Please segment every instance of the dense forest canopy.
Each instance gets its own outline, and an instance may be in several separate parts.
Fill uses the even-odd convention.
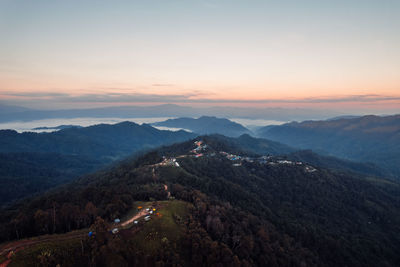
[[[0,130],[0,206],[5,205],[28,196],[42,193],[49,189],[73,180],[81,176],[106,167],[124,158],[156,147],[186,140],[193,138],[194,134],[182,131],[175,132],[158,130],[146,124],[140,125],[130,122],[124,122],[112,125],[102,124],[88,127],[79,127],[67,125],[61,125],[62,130],[49,133],[41,133],[27,132],[21,133],[11,130]]]
[[[78,249],[71,252],[77,260],[87,263],[86,253],[90,253],[90,262],[100,266],[117,258],[121,266],[144,263],[167,265],[171,264],[207,266],[219,263],[225,266],[399,266],[400,260],[397,251],[400,245],[400,187],[398,183],[347,172],[330,170],[273,155],[261,157],[256,153],[249,153],[220,136],[209,136],[159,149],[134,159],[130,159],[109,170],[90,175],[40,197],[19,204],[2,212],[0,237],[2,241],[44,234],[67,233],[75,229],[99,227],[103,224],[110,224],[115,218],[124,216],[137,201],[166,201],[170,203],[179,200],[186,206],[184,213],[172,216],[174,225],[179,228],[180,238],[169,245],[152,252],[145,249],[146,241],[139,242],[134,238],[135,234],[124,235],[122,231],[117,240],[106,233],[100,244],[88,240],[84,242],[84,252]],[[67,262],[64,256],[57,255],[55,262]],[[152,231],[147,224],[137,231]],[[169,188],[171,197],[165,189],[165,185]],[[202,143],[193,143],[201,139]]]
[[[363,162],[371,162],[390,173],[393,178],[400,179],[400,138],[400,115],[386,116],[375,116],[371,115],[362,117],[348,118],[341,118],[333,120],[294,122],[278,126],[270,126],[259,129],[257,136],[266,138],[292,146],[303,149],[311,149],[318,153],[322,153],[341,158]]]

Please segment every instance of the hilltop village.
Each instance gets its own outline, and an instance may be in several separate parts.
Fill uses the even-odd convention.
[[[196,158],[205,157],[216,157],[217,153],[229,160],[232,161],[232,166],[238,167],[242,165],[243,162],[247,162],[252,163],[256,162],[260,164],[267,164],[271,166],[280,165],[292,165],[303,166],[305,172],[311,173],[317,171],[317,169],[300,161],[292,161],[278,157],[274,156],[247,157],[240,156],[223,151],[216,152],[212,149],[206,144],[201,140],[197,140],[199,141],[194,141],[195,148],[189,151],[189,153],[184,155],[180,155],[176,157],[167,157],[163,156],[163,161],[154,165],[163,166],[171,166],[180,167],[178,160],[179,158],[190,157]]]
[[[250,157],[246,157],[229,153],[224,151],[216,151],[206,144],[202,140],[194,141],[194,148],[187,152],[188,154],[181,155],[174,157],[169,157],[163,156],[163,160],[159,163],[151,165],[153,175],[155,175],[155,171],[154,167],[163,166],[182,167],[177,160],[188,157],[196,158],[207,157],[217,157],[217,154],[231,161],[232,161],[232,166],[239,167],[245,162],[252,163],[267,164],[271,166],[284,165],[295,165],[304,167],[304,171],[309,173],[316,172],[318,169],[299,161],[292,161],[278,157],[270,156]],[[115,219],[114,224],[114,228],[110,231],[114,234],[119,233],[120,229],[132,224],[137,225],[141,222],[140,218],[144,218],[143,222],[147,222],[151,219],[151,215],[162,216],[159,212],[155,212],[157,207],[151,205],[145,208],[139,205],[137,209],[138,213],[128,220],[123,223],[120,223],[120,219]],[[164,184],[164,188],[170,199],[171,194],[168,190],[168,186]],[[92,231],[88,234],[91,235]]]

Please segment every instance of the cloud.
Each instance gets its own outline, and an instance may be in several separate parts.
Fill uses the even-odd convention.
[[[28,92],[24,93],[6,92],[0,93],[0,98],[6,96],[5,101],[12,105],[39,106],[46,106],[58,104],[66,107],[72,105],[85,107],[85,105],[90,105],[97,106],[102,104],[107,105],[130,104],[128,103],[141,104],[167,103],[186,104],[229,104],[250,104],[313,104],[356,103],[360,104],[375,103],[386,103],[400,101],[400,96],[381,95],[375,94],[352,95],[335,97],[321,97],[294,99],[257,99],[253,100],[239,99],[214,99],[212,93],[206,92],[199,90],[193,90],[184,94],[169,94],[169,95],[137,93],[118,93],[96,94],[71,95],[66,93],[42,92]]]
[[[175,85],[173,84],[169,84],[155,83],[157,84],[152,84],[152,86],[157,87],[171,87]]]
[[[64,97],[68,97],[69,95],[70,94],[63,93],[45,92],[0,92],[0,95],[12,97],[16,97],[33,98],[51,98]]]
[[[117,104],[123,102],[147,103],[158,102],[184,102],[188,101],[192,98],[197,97],[200,93],[195,92],[184,94],[163,95],[155,94],[129,93],[117,93],[95,94],[72,95],[63,93],[43,92],[38,93],[30,92],[0,92],[0,96],[7,97],[8,101],[18,102],[37,101],[49,101],[63,103],[115,103]]]
[[[400,100],[400,96],[389,96],[373,94],[366,94],[364,95],[354,95],[338,97],[316,98],[307,98],[303,100],[304,102],[309,103],[337,103],[342,102],[340,103],[347,102],[367,102],[388,101],[398,101]]]

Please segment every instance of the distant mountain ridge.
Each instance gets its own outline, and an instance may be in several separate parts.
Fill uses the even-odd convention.
[[[141,125],[131,122],[122,122],[113,125],[103,124],[80,128],[73,127],[50,133],[34,133],[30,132],[18,133],[12,130],[0,130],[0,152],[47,152],[95,157],[104,160],[122,158],[132,154],[133,152],[144,149],[154,148],[160,145],[170,144],[179,141],[188,140],[196,135],[182,131],[175,132],[158,130],[146,124]]]
[[[47,110],[31,109],[12,106],[8,106],[0,104],[0,122],[23,121],[27,121],[56,118],[79,118],[83,117],[100,118],[108,118],[112,117],[121,118],[138,118],[161,117],[198,117],[203,115],[210,116],[237,118],[246,118],[263,119],[268,118],[268,120],[286,121],[312,119],[323,119],[331,117],[345,115],[335,111],[321,111],[317,112],[311,109],[295,109],[273,108],[237,107],[214,106],[208,107],[190,107],[181,105],[169,104],[150,106],[121,106],[97,108],[63,109]]]
[[[52,129],[56,130],[60,130],[70,128],[82,128],[82,126],[78,125],[57,125],[59,126],[49,127],[46,126],[33,128],[33,130],[52,130]]]
[[[257,132],[257,136],[283,143],[291,146],[303,149],[311,149],[316,152],[323,153],[341,158],[365,162],[372,162],[388,170],[395,176],[400,177],[400,136],[400,115],[386,116],[383,117],[370,115],[357,118],[320,121],[306,121],[299,123],[295,122],[273,127],[269,126],[261,129]]]
[[[201,135],[212,134],[221,134],[227,136],[233,137],[237,137],[243,134],[248,134],[252,132],[240,124],[229,120],[224,118],[219,118],[211,116],[203,116],[196,119],[194,118],[185,118],[169,119],[165,121],[153,123],[150,125],[157,126],[161,126],[168,127],[189,129],[191,131]]]

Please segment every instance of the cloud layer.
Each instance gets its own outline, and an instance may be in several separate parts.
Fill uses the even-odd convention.
[[[361,104],[366,103],[400,103],[400,96],[371,94],[357,95],[352,95],[336,97],[321,97],[303,98],[281,99],[259,99],[255,100],[227,99],[219,99],[207,98],[204,93],[195,91],[191,93],[162,95],[158,94],[128,93],[91,94],[73,95],[64,93],[44,92],[9,92],[0,92],[0,99],[7,103],[16,105],[39,104],[45,106],[51,103],[70,104],[88,103],[97,104],[113,104],[117,105],[123,103],[127,104],[131,103],[140,104],[169,103],[176,103],[189,104],[193,103],[200,104],[224,104],[228,103],[237,104],[270,104],[274,103],[279,104],[302,104],[357,103]]]

